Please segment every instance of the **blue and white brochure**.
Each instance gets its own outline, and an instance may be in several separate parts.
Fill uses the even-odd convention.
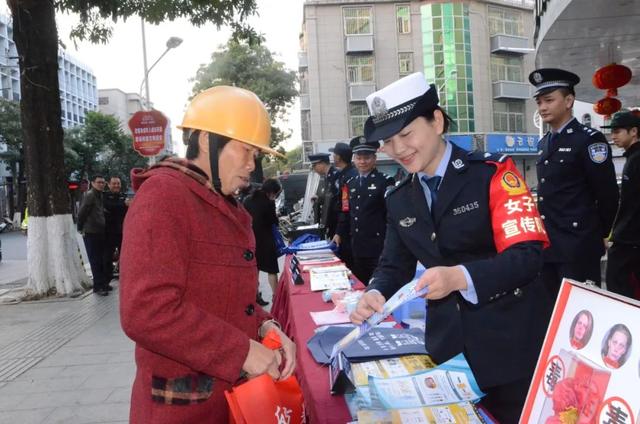
[[[369,385],[371,404],[372,409],[394,409],[428,407],[463,402],[476,402],[485,395],[480,389],[462,352],[455,357],[433,369],[407,376],[388,378],[384,378],[369,376]]]

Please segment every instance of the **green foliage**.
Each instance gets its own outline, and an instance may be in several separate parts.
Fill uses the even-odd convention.
[[[146,166],[146,160],[133,150],[131,137],[123,132],[118,121],[115,117],[97,112],[88,112],[85,118],[85,123],[83,127],[70,128],[65,131],[65,173],[70,178],[88,178],[95,174],[100,174],[105,176],[116,175],[120,177],[124,183],[128,185],[131,168]]]
[[[286,69],[284,63],[275,59],[273,53],[266,47],[260,43],[252,43],[248,41],[239,41],[231,39],[217,51],[212,54],[210,64],[200,66],[194,79],[193,95],[214,86],[223,85],[231,85],[240,87],[253,91],[264,102],[271,117],[272,129],[272,137],[271,146],[274,147],[291,136],[291,130],[279,127],[278,123],[283,122],[288,111],[298,94],[296,87],[296,72]]]
[[[55,4],[57,11],[78,13],[81,21],[72,29],[71,38],[77,40],[89,40],[94,43],[106,43],[112,34],[112,29],[108,20],[115,21],[132,17],[139,16],[149,23],[156,24],[181,18],[187,18],[193,25],[198,26],[208,23],[213,23],[217,26],[228,25],[233,29],[234,38],[254,41],[260,38],[251,27],[244,23],[248,17],[256,13],[256,0],[194,0],[188,1],[180,0],[56,0]]]

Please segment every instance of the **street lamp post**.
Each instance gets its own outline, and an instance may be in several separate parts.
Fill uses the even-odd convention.
[[[166,49],[150,67],[148,67],[147,57],[145,28],[144,19],[141,19],[142,44],[143,52],[144,78],[140,85],[138,93],[141,93],[143,84],[145,87],[145,93],[144,110],[150,110],[151,106],[149,82],[149,73],[168,52],[170,50],[179,46],[183,41],[181,38],[172,36],[166,41]],[[149,166],[153,165],[155,162],[155,157],[153,156],[149,158]]]

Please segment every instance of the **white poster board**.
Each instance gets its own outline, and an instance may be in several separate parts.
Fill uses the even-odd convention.
[[[640,411],[640,302],[599,289],[565,279],[562,284],[521,418],[521,423],[538,424],[572,422],[583,424],[634,424],[638,422]]]

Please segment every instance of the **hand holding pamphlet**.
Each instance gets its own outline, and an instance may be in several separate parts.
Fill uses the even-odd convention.
[[[426,295],[427,291],[427,287],[417,291],[416,287],[418,280],[414,279],[399,290],[384,304],[382,313],[377,312],[356,328],[335,345],[331,357],[334,358],[338,353],[346,348],[346,347],[360,338],[374,327],[384,320],[397,308],[407,302],[418,297]]]

